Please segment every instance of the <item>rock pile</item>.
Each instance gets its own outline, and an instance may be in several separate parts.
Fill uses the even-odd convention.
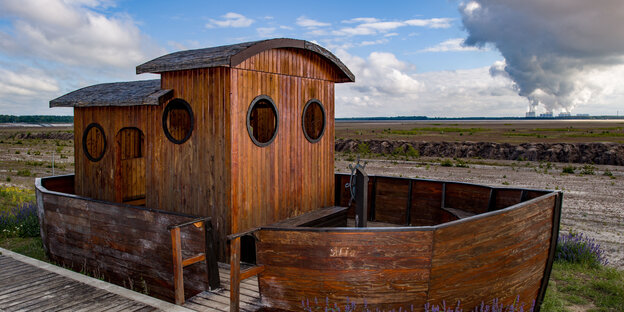
[[[397,151],[406,151],[410,145],[422,156],[434,157],[483,158],[491,159],[541,161],[572,163],[588,163],[606,165],[624,165],[624,144],[612,143],[525,143],[517,145],[505,143],[477,142],[414,142],[379,140],[367,140],[363,141],[350,139],[337,139],[335,143],[335,151],[340,152],[358,152],[360,144],[367,143],[369,152],[381,154],[391,154]]]

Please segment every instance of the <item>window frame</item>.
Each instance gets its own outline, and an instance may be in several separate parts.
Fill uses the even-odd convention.
[[[327,126],[327,120],[326,111],[324,106],[320,100],[313,98],[306,103],[302,112],[301,118],[301,122],[302,130],[306,139],[311,143],[316,143],[320,141],[323,137]],[[321,109],[322,114],[323,118],[323,125],[320,133],[318,138],[314,139],[307,133],[305,125],[305,117],[306,113],[310,107],[314,103],[318,104]]]
[[[103,127],[99,123],[93,122],[87,126],[83,132],[82,140],[82,144],[83,152],[88,159],[93,162],[97,162],[101,160],[106,152],[107,146],[107,141],[105,133]],[[97,157],[93,157],[90,153],[87,147],[87,137],[92,128],[97,128],[102,134],[103,145],[101,154]]]
[[[247,112],[246,123],[248,134],[250,138],[254,144],[260,147],[265,147],[269,145],[276,139],[279,129],[279,112],[273,100],[270,96],[266,95],[260,95],[253,99],[249,107]],[[257,140],[253,134],[253,130],[251,126],[251,116],[254,106],[261,101],[265,101],[269,103],[272,110],[275,115],[275,128],[272,137],[266,142],[261,142]]]
[[[191,107],[189,103],[183,99],[179,98],[175,98],[168,103],[163,112],[162,119],[162,126],[164,133],[168,140],[176,144],[182,144],[186,142],[191,136],[194,130],[194,123],[195,125],[194,115]],[[172,136],[167,126],[167,120],[169,116],[170,111],[174,109],[178,104],[182,105],[189,115],[190,119],[190,129],[184,138],[180,140],[177,139]]]

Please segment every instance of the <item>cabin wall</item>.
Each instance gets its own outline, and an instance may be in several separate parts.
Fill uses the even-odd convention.
[[[151,122],[149,118],[149,112],[152,108],[147,106],[118,107],[78,107],[74,108],[75,166],[75,193],[80,196],[109,201],[122,201],[118,197],[121,193],[120,177],[116,175],[120,170],[118,159],[120,150],[117,141],[117,135],[122,128],[129,127],[135,127],[142,131],[146,140],[150,140],[147,125]],[[90,123],[98,123],[104,131],[106,146],[103,156],[99,161],[92,161],[88,159],[83,148],[83,134]],[[140,170],[138,166],[136,172],[130,175],[135,177],[137,185],[145,181],[145,170]]]
[[[155,108],[151,111],[149,128],[152,135],[148,144],[149,152],[147,174],[148,193],[146,203],[149,208],[179,212],[197,216],[211,216],[219,260],[224,261],[226,257],[225,235],[229,234],[230,152],[229,104],[229,69],[221,67],[213,68],[162,73],[161,82],[163,89],[173,89],[173,97],[185,100],[191,107],[194,117],[194,129],[189,139],[181,144],[175,144],[165,136],[162,126],[162,117],[166,104]]]
[[[333,206],[334,194],[334,84],[330,79],[334,79],[334,68],[321,58],[310,52],[285,49],[278,49],[263,52],[246,60],[231,71],[231,130],[232,168],[231,177],[232,232],[236,233],[250,228],[268,224],[304,213],[322,207]],[[279,117],[279,126],[276,139],[269,146],[261,147],[254,144],[249,136],[246,123],[247,113],[252,100],[260,95],[266,95],[272,98],[277,108]],[[302,114],[304,106],[311,98],[320,100],[326,111],[326,130],[319,142],[311,143],[305,138],[302,128]],[[313,78],[304,78],[292,75],[299,75]],[[280,74],[266,72],[272,71]]]

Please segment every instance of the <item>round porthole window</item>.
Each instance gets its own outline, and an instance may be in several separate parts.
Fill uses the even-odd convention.
[[[302,128],[306,139],[312,143],[316,143],[320,140],[324,133],[326,121],[325,111],[323,106],[319,100],[313,99],[307,102],[303,110],[302,119]]]
[[[272,99],[268,96],[264,95],[260,95],[253,100],[248,110],[247,117],[247,128],[250,137],[255,144],[261,147],[269,145],[275,138],[277,134],[279,117],[277,109]]]
[[[95,162],[99,161],[103,156],[106,149],[106,139],[103,128],[99,124],[95,123],[90,123],[86,128],[83,134],[82,141],[83,150],[87,158],[92,161]]]
[[[181,144],[188,140],[192,134],[194,123],[194,119],[192,110],[189,104],[185,100],[179,99],[173,99],[166,107],[163,113],[162,122],[163,129],[166,136],[170,141],[177,144]]]

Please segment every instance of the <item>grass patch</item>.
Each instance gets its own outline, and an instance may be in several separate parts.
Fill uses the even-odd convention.
[[[386,132],[391,134],[408,135],[417,135],[428,132],[431,133],[461,133],[466,132],[471,133],[489,131],[489,129],[481,128],[472,128],[450,127],[419,127],[417,128],[413,128],[409,130],[385,130]]]
[[[10,187],[0,186],[0,214],[14,207],[30,202],[34,202],[35,198],[34,189],[24,189],[16,187]]]
[[[49,262],[49,260],[45,254],[43,247],[41,237],[31,237],[21,238],[17,237],[3,238],[0,237],[0,247],[4,248],[23,255],[43,261]]]
[[[551,275],[543,306],[541,311],[571,311],[575,307],[591,307],[591,311],[624,311],[624,272],[618,270],[613,268],[601,266],[595,267],[582,263],[572,263],[561,261],[555,261]]]

